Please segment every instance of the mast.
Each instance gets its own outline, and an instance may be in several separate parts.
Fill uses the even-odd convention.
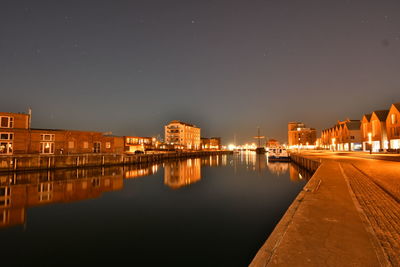
[[[266,138],[264,136],[260,136],[260,127],[256,127],[258,128],[258,135],[254,137],[254,138],[258,139],[258,147],[261,147],[261,139]]]

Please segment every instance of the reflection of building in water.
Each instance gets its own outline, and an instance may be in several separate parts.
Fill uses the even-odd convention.
[[[26,217],[26,210],[31,207],[52,203],[61,203],[72,202],[87,199],[100,197],[103,192],[113,191],[122,189],[123,185],[123,180],[121,168],[101,169],[58,170],[54,172],[44,172],[13,174],[5,174],[1,176],[0,191],[0,227],[5,227],[24,224]]]
[[[308,180],[311,178],[312,174],[306,170],[294,164],[290,164],[289,168],[290,178],[293,181]]]
[[[270,172],[276,175],[282,175],[286,173],[289,169],[289,164],[291,163],[285,162],[269,162],[267,165],[268,168]]]
[[[211,155],[213,156],[203,157],[201,159],[201,165],[204,166],[216,167],[217,166],[226,166],[227,162],[227,155]]]
[[[201,179],[201,161],[200,157],[195,159],[189,159],[181,161],[177,161],[165,163],[164,170],[164,184],[174,189],[176,189],[197,182]]]
[[[137,166],[133,166],[133,168],[125,171],[125,177],[123,178],[129,179],[141,177],[150,175],[155,174],[158,170],[158,165],[156,164],[154,165],[147,166],[145,167]]]

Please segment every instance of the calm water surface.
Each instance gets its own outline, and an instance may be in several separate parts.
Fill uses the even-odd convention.
[[[304,185],[309,175],[298,171],[297,167],[288,163],[268,163],[264,156],[257,156],[251,152],[232,155],[180,160],[145,166],[116,167],[0,175],[0,249],[4,266],[12,264],[23,265],[64,265],[68,266],[108,264],[112,265],[151,266],[162,264],[166,266],[247,266]]]

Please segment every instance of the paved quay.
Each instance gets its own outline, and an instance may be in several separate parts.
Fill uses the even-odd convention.
[[[400,266],[400,161],[400,155],[388,155],[386,161],[384,154],[377,155],[364,153],[302,152],[302,156],[315,160],[321,161],[321,165],[290,207],[249,266]],[[374,159],[379,156],[380,160]]]

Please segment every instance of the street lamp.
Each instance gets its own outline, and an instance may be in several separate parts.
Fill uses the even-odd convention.
[[[333,151],[335,151],[335,140],[337,139],[333,138],[332,137],[332,141]]]
[[[370,150],[370,154],[372,154],[372,134],[370,131],[368,134],[368,142]]]

